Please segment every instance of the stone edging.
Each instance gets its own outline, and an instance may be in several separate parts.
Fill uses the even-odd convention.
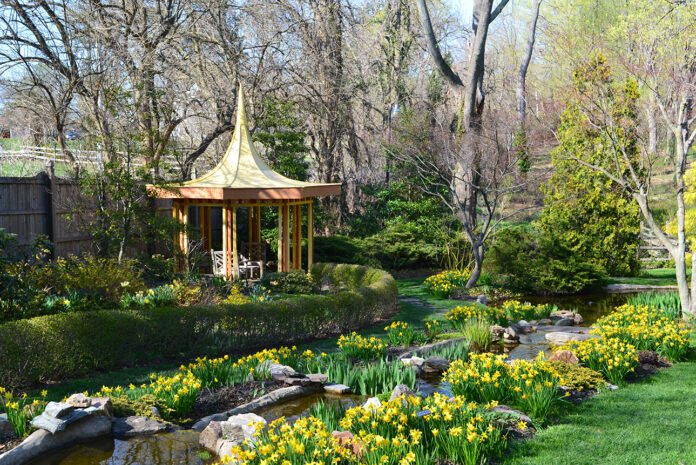
[[[610,284],[602,288],[603,291],[610,293],[617,293],[638,291],[657,290],[677,290],[678,288],[675,284],[674,286],[666,285],[668,286],[652,285],[630,284],[616,283],[618,284]]]
[[[454,338],[446,340],[424,345],[407,351],[400,355],[398,359],[410,358],[416,355],[421,355],[426,354],[432,350],[450,346],[455,344],[467,340],[463,337],[458,338]]]
[[[232,416],[246,413],[250,413],[261,408],[268,407],[281,402],[306,395],[322,392],[323,386],[310,386],[293,386],[281,388],[264,395],[247,403],[224,412],[210,415],[201,419],[193,425],[191,429],[197,432],[201,432],[213,421],[225,421]]]

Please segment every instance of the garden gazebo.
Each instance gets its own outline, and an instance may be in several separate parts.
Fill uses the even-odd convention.
[[[240,85],[239,90],[236,123],[231,143],[217,166],[201,177],[184,183],[164,187],[150,186],[150,190],[156,197],[172,199],[172,216],[184,226],[175,238],[184,258],[188,256],[189,239],[187,235],[191,209],[196,207],[203,248],[207,251],[212,249],[212,232],[211,209],[219,206],[222,210],[222,273],[227,277],[240,277],[240,253],[237,214],[239,209],[248,209],[248,245],[263,247],[261,240],[261,207],[278,207],[278,271],[303,270],[302,255],[302,215],[305,208],[307,217],[307,270],[311,268],[313,260],[313,198],[340,194],[340,183],[311,183],[290,179],[272,170],[259,155],[251,139],[246,118],[243,92]],[[177,261],[176,267],[179,272],[184,263]]]

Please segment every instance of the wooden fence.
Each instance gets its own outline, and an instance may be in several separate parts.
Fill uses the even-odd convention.
[[[27,251],[37,236],[45,236],[54,245],[54,257],[62,257],[72,254],[90,254],[95,251],[92,238],[87,227],[94,213],[94,201],[83,196],[78,185],[71,180],[61,179],[44,172],[32,177],[0,177],[0,228],[16,235],[19,247]],[[159,198],[157,208],[160,214],[167,214],[167,209],[172,207]]]

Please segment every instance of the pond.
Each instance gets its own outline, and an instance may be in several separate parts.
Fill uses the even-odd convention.
[[[198,443],[199,434],[189,430],[151,436],[147,436],[125,440],[105,438],[72,447],[64,451],[57,452],[31,463],[31,465],[207,465],[215,461],[206,454],[201,455],[201,450]]]
[[[533,304],[550,304],[558,306],[559,309],[575,311],[583,316],[584,322],[583,326],[588,326],[592,324],[601,317],[608,314],[616,307],[625,304],[631,296],[638,294],[640,292],[632,292],[610,293],[605,292],[603,293],[579,294],[554,296],[523,296],[517,300],[529,302]]]

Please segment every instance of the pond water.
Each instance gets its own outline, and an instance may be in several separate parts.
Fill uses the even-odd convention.
[[[64,451],[54,453],[50,456],[35,461],[30,465],[207,465],[215,461],[207,455],[202,455],[198,443],[199,434],[189,430],[125,440],[117,440],[110,438],[105,438],[72,447]]]
[[[552,304],[563,310],[573,310],[582,315],[585,321],[583,325],[587,326],[593,323],[601,317],[609,313],[616,307],[625,304],[631,296],[638,294],[638,292],[623,292],[621,293],[602,293],[550,296],[524,296],[516,300],[536,304]]]

